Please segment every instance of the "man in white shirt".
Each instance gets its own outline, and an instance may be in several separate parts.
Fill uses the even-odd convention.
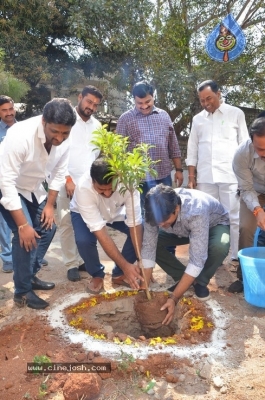
[[[92,278],[86,290],[91,293],[100,293],[104,288],[104,266],[100,263],[97,247],[97,241],[99,241],[104,251],[115,263],[112,273],[112,284],[130,286],[134,289],[140,289],[137,280],[144,281],[140,274],[140,268],[133,263],[136,261],[136,241],[134,233],[133,208],[132,200],[128,190],[124,195],[119,192],[120,187],[113,188],[112,181],[109,177],[104,178],[109,171],[109,166],[103,158],[98,158],[92,163],[91,170],[86,172],[79,181],[76,187],[73,198],[70,204],[72,222],[75,234],[76,243],[80,254],[85,262],[86,271],[92,276]],[[137,240],[140,248],[142,243],[142,222],[140,202],[140,192],[134,191],[134,207],[136,231]],[[109,226],[125,234],[127,238],[124,244],[122,251],[120,252],[107,231],[106,226]]]
[[[265,188],[264,184],[265,180],[265,116],[262,112],[249,128],[250,138],[241,144],[235,154],[233,161],[233,169],[237,178],[240,191],[240,221],[239,250],[253,246],[253,241],[255,232],[258,226],[264,233],[265,229],[265,214],[264,210],[265,204]],[[229,286],[228,291],[234,293],[238,293],[243,291],[243,286],[242,271],[239,264],[237,271],[237,276],[238,280],[234,282]]]
[[[101,103],[103,96],[101,92],[93,86],[86,86],[78,96],[78,104],[75,109],[77,119],[75,124],[71,131],[69,142],[69,158],[68,171],[65,179],[65,183],[60,190],[57,201],[57,211],[60,225],[59,228],[60,240],[64,264],[67,269],[67,276],[70,281],[76,281],[80,280],[79,270],[85,271],[84,261],[80,256],[76,245],[74,235],[70,214],[69,205],[76,185],[79,179],[86,171],[90,171],[91,164],[100,153],[91,142],[92,138],[92,133],[101,126],[100,122],[92,115]]]
[[[221,93],[216,82],[211,80],[208,80],[201,83],[198,88],[198,93],[200,102],[204,110],[197,114],[193,119],[192,127],[188,143],[186,165],[187,163],[189,176],[188,183],[188,188],[196,188],[209,194],[216,198],[226,209],[229,213],[230,223],[231,262],[234,266],[238,265],[239,216],[239,197],[237,193],[238,187],[237,179],[232,168],[232,163],[233,157],[240,143],[248,138],[248,132],[243,111],[236,107],[224,103],[221,99]],[[197,168],[197,178],[195,173]]]
[[[36,309],[46,308],[49,304],[35,294],[34,290],[49,290],[56,286],[52,283],[42,281],[35,275],[41,267],[41,261],[50,244],[56,229],[54,222],[54,205],[59,190],[63,183],[67,166],[69,145],[67,140],[72,127],[76,121],[76,117],[70,102],[65,99],[54,99],[45,105],[42,115],[17,123],[8,130],[4,143],[0,166],[0,195],[1,199],[0,210],[13,233],[12,250],[15,289],[14,301],[19,307],[24,305]],[[46,179],[49,189],[48,194],[42,185]]]

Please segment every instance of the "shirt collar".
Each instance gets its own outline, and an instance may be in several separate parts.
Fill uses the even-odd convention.
[[[215,110],[215,112],[220,111],[223,115],[225,111],[225,103],[221,103],[219,107]],[[213,114],[205,110],[207,118],[208,117]]]
[[[11,126],[8,125],[1,120],[0,121],[0,126],[4,129],[9,129]],[[15,119],[15,124],[17,122]]]
[[[136,116],[148,116],[154,114],[158,114],[161,110],[158,108],[154,106],[153,107],[153,108],[150,114],[146,115],[143,115],[139,110],[138,111],[136,107],[134,107],[133,112]]]
[[[82,121],[82,122],[87,124],[92,122],[93,118],[92,114],[89,119],[86,121],[83,120],[77,111],[77,107],[74,108],[76,115],[77,122],[78,121]]]
[[[42,120],[42,115],[37,129],[37,132],[38,136],[41,140],[43,144],[44,143],[46,142],[46,138],[43,127]]]

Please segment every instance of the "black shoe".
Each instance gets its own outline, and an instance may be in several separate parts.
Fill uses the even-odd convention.
[[[209,292],[209,288],[208,290],[207,286],[203,286],[198,283],[194,284],[193,285],[196,297],[200,300],[204,301],[208,300],[210,296]]]
[[[234,282],[229,286],[228,291],[228,292],[233,293],[239,293],[243,292],[243,282],[239,280],[238,280]]]
[[[84,262],[83,264],[79,265],[78,270],[81,271],[86,271],[85,264]]]
[[[48,265],[48,261],[45,259],[43,259],[41,263],[42,266],[47,266]]]
[[[75,282],[75,281],[79,281],[81,280],[78,269],[79,268],[75,267],[70,269],[67,271],[67,276],[68,280]]]
[[[15,304],[19,307],[23,307],[26,306],[30,308],[37,309],[43,309],[50,305],[49,304],[49,303],[38,297],[33,291],[30,291],[25,294],[15,294],[14,296],[14,300]]]
[[[32,289],[33,290],[50,290],[54,288],[55,286],[55,284],[51,282],[48,282],[42,281],[38,278],[35,276],[31,279]]]
[[[173,292],[174,291],[176,287],[179,282],[178,280],[175,284],[167,289],[168,291]]]

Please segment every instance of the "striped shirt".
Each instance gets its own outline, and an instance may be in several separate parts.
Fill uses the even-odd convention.
[[[129,137],[130,141],[128,150],[131,151],[137,144],[146,143],[154,146],[149,151],[149,155],[153,161],[160,160],[153,168],[157,171],[157,175],[156,179],[162,179],[170,175],[172,168],[172,163],[171,159],[176,158],[180,158],[181,154],[177,138],[173,126],[172,122],[167,112],[154,106],[152,112],[148,115],[144,115],[135,108],[122,114],[118,121],[116,130],[118,134]],[[146,181],[153,180],[155,179],[148,174],[146,177]]]

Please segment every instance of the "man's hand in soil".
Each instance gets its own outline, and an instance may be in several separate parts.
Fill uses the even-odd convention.
[[[169,298],[166,303],[162,306],[160,310],[162,311],[167,309],[168,312],[165,318],[162,323],[162,325],[168,325],[172,320],[174,315],[175,307],[175,301],[171,298]]]

